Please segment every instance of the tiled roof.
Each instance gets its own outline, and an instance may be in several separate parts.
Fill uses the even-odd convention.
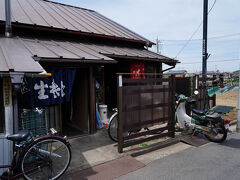
[[[145,43],[149,41],[141,36],[102,15],[95,11],[71,6],[53,2],[45,0],[11,0],[12,18],[12,22],[16,24],[24,24],[44,27],[64,30],[77,32],[86,33],[94,35],[101,35],[104,37],[111,37],[122,38],[122,39],[139,41]],[[5,0],[0,0],[0,21],[5,21]]]

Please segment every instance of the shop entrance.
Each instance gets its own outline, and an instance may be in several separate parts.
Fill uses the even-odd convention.
[[[86,134],[89,132],[89,72],[88,68],[82,68],[77,70],[73,87],[71,95],[71,99],[70,102],[66,102],[62,104],[62,121],[63,125],[62,127],[63,135],[72,136],[77,136],[81,135]]]
[[[111,111],[112,108],[117,108],[117,76],[116,72],[118,72],[118,68],[117,65],[106,65],[104,70],[105,70],[104,74],[105,88],[105,102],[108,106],[108,109]]]

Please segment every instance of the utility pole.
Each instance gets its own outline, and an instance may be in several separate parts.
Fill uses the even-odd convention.
[[[162,41],[158,39],[158,38],[157,36],[156,43],[157,49],[157,53],[160,54],[162,50],[163,45]]]
[[[208,0],[204,0],[203,15],[203,40],[202,49],[203,47],[202,52],[202,71],[203,85],[206,86],[206,82],[207,66],[207,60],[208,56],[207,49],[207,33],[208,17]]]
[[[156,40],[157,49],[157,53],[159,53],[159,42],[160,42],[158,38],[158,36]]]
[[[207,61],[208,57],[207,48],[207,33],[208,17],[208,0],[204,0],[203,9],[203,36],[202,53],[202,81],[203,89],[204,99],[204,103],[203,110],[205,110],[206,98],[205,93],[206,95],[206,89],[207,83],[206,85],[207,71]]]
[[[240,68],[239,70],[239,78],[238,93],[238,99],[237,114],[237,120],[236,131],[239,132],[240,132]]]

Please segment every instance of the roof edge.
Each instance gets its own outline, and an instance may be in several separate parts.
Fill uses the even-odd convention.
[[[118,40],[126,42],[133,42],[142,44],[147,45],[145,44],[149,43],[149,47],[150,47],[155,44],[154,43],[150,41],[145,41],[133,39],[123,38],[125,37],[112,36],[101,34],[91,33],[79,31],[76,31],[65,29],[56,28],[52,27],[48,27],[37,25],[33,25],[16,22],[12,22],[12,26],[14,27],[30,29],[33,29],[47,31],[58,32],[62,33],[75,34],[87,36],[94,37],[96,37],[110,39]],[[1,25],[5,26],[5,21],[1,21],[0,19],[0,27]]]
[[[115,60],[108,60],[100,59],[96,60],[90,59],[80,59],[74,58],[76,59],[70,58],[50,58],[40,57],[39,63],[43,62],[50,63],[74,63],[81,64],[86,63],[105,64],[116,64],[119,62]]]
[[[127,59],[127,60],[131,59],[144,61],[145,60],[150,61],[163,62],[161,63],[175,64],[179,63],[179,61],[171,59],[165,59],[151,58],[143,57],[133,56],[121,55],[109,54],[103,53],[99,53],[102,54],[111,58],[116,58]]]

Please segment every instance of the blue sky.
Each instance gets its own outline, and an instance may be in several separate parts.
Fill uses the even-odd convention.
[[[152,41],[156,41],[157,36],[161,44],[160,49],[162,54],[170,57],[179,59],[182,63],[177,65],[176,69],[185,69],[191,72],[196,72],[201,71],[202,51],[202,25],[189,43],[181,53],[176,57],[178,53],[186,43],[193,33],[202,22],[203,0],[147,0],[78,0],[53,0],[55,1],[94,10],[121,24]],[[234,71],[239,69],[240,65],[240,15],[239,10],[240,4],[240,0],[216,0],[216,3],[209,15],[208,24],[208,51],[211,55],[208,60],[208,65],[207,69],[210,71],[214,70],[227,71]],[[209,0],[209,8],[211,7],[215,0]],[[156,46],[151,49],[156,52]]]

